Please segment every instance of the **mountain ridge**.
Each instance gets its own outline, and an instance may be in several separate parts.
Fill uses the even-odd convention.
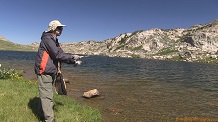
[[[104,55],[114,57],[133,57],[153,59],[168,60],[196,61],[197,62],[216,62],[217,58],[218,50],[218,19],[206,24],[200,24],[192,26],[186,29],[181,28],[171,29],[164,29],[154,28],[147,30],[142,30],[136,31],[132,33],[124,33],[112,38],[107,39],[101,42],[95,41],[87,41],[72,43],[61,43],[62,48],[67,52],[73,53],[77,53],[93,55]]]
[[[61,47],[65,52],[78,54],[97,55],[101,55],[113,57],[119,57],[142,58],[152,59],[167,60],[177,60],[195,62],[217,62],[218,54],[218,19],[206,24],[197,24],[190,27],[186,29],[181,28],[169,29],[164,29],[154,28],[147,30],[140,30],[130,33],[124,33],[119,35],[112,38],[107,39],[103,41],[93,41],[95,40],[77,42],[67,43],[61,43]],[[39,43],[34,43],[30,46],[38,47]]]

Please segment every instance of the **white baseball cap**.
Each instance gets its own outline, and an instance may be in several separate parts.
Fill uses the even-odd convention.
[[[45,31],[48,32],[52,30],[54,31],[58,26],[63,26],[61,27],[66,26],[66,25],[61,24],[60,21],[56,20],[52,20],[49,24],[48,29]]]

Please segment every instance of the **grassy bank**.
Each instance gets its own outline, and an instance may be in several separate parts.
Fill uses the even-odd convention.
[[[23,78],[17,75],[9,74],[11,76],[8,78],[0,78],[0,121],[3,122],[22,122],[26,121],[33,122],[39,122],[38,113],[39,95],[37,87],[37,82],[33,82]],[[100,122],[101,120],[101,116],[99,111],[86,106],[82,106],[74,101],[74,100],[66,96],[55,95],[54,98],[55,107],[54,108],[55,115],[57,122]],[[1,71],[0,74],[1,76]]]

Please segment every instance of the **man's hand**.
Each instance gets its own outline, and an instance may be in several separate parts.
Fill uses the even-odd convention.
[[[77,60],[78,60],[84,57],[85,56],[73,55],[72,54],[72,59]]]

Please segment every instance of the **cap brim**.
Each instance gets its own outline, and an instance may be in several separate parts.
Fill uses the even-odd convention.
[[[63,24],[57,26],[62,26],[63,27],[67,25],[61,25]]]

